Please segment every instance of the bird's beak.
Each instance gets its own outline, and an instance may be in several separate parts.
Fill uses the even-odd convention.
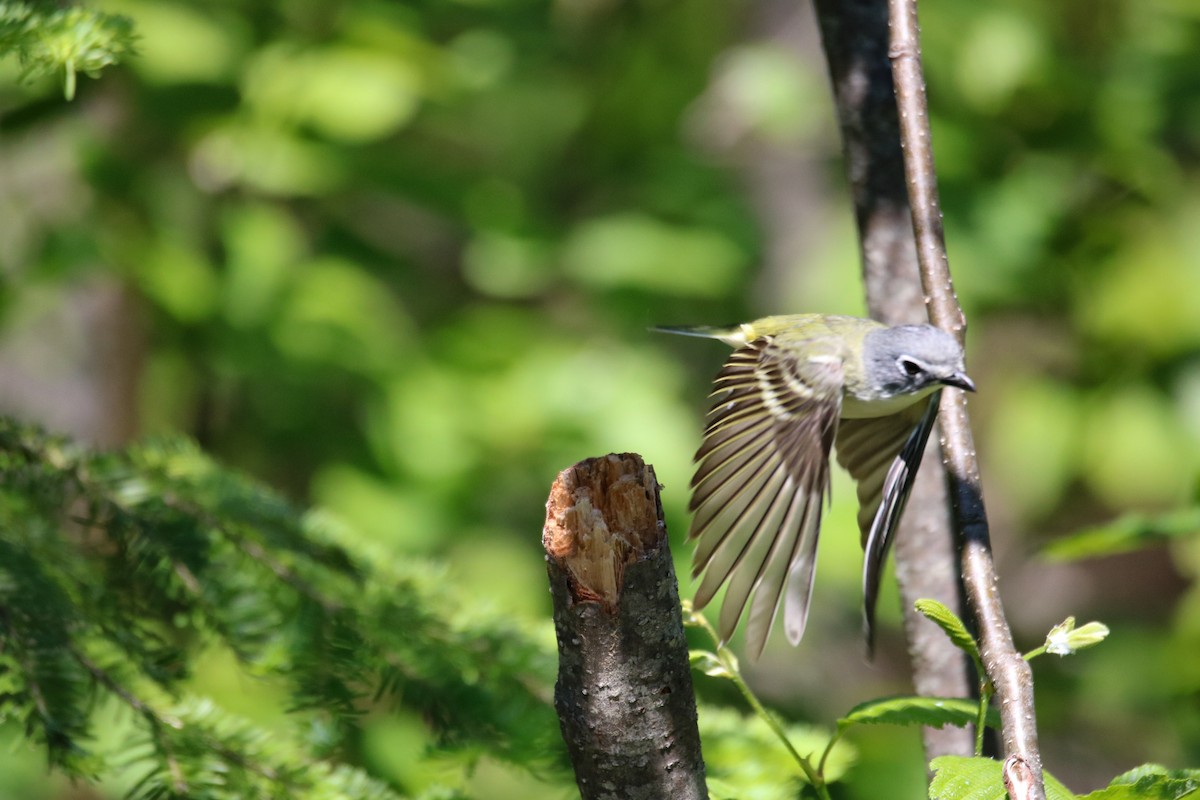
[[[939,380],[942,384],[959,388],[966,391],[975,392],[976,388],[972,380],[964,372],[954,372],[954,373]]]

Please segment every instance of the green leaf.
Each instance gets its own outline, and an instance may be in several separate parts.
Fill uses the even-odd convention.
[[[1200,533],[1200,507],[1192,507],[1156,516],[1148,516],[1141,514],[1129,514],[1105,525],[1086,529],[1055,541],[1043,550],[1043,554],[1051,560],[1064,561],[1117,554],[1143,548],[1173,539]]]
[[[1107,788],[1082,796],[1079,800],[1179,800],[1195,793],[1200,787],[1200,769],[1169,770],[1158,764],[1146,764],[1116,777]]]
[[[929,800],[999,800],[1006,795],[1001,774],[1001,764],[991,759],[976,757],[943,756],[932,760],[931,766],[935,773],[929,788]]]
[[[732,678],[732,674],[723,662],[713,653],[700,650],[691,650],[689,654],[689,660],[692,667],[711,677]]]
[[[992,759],[977,757],[943,756],[932,760],[931,766],[935,773],[929,788],[929,800],[1002,800],[1008,795],[1003,783],[1002,764]],[[1076,796],[1049,773],[1043,774],[1047,800],[1076,800]]]
[[[978,664],[980,660],[979,650],[975,641],[964,624],[948,607],[936,600],[926,598],[917,600],[914,607],[927,618],[942,628],[954,644],[966,653]]]
[[[946,698],[911,696],[899,696],[869,701],[858,705],[838,721],[840,727],[856,724],[880,724],[915,725],[941,728],[945,725],[964,726],[976,723],[979,708],[976,702],[961,698]],[[989,709],[987,723],[995,728],[1000,723],[995,709]]]

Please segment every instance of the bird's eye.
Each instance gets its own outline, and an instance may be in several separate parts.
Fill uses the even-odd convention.
[[[899,366],[908,377],[913,377],[923,372],[923,367],[916,361],[906,358],[901,358],[897,360]]]

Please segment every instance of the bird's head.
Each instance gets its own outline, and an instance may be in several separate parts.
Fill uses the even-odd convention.
[[[974,384],[965,372],[963,350],[955,338],[945,331],[930,325],[907,325],[872,330],[865,338],[863,350],[863,363],[866,381],[874,392],[884,398],[915,393],[942,385],[952,386],[969,391],[975,391]]]

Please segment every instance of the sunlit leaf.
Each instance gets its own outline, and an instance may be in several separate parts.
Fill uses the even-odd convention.
[[[305,48],[282,43],[259,52],[245,74],[246,101],[259,113],[286,124],[310,126],[331,139],[360,143],[380,138],[405,125],[414,115],[426,89],[418,66],[398,54],[347,45]]]
[[[954,645],[966,653],[978,664],[980,658],[978,648],[976,643],[964,624],[949,608],[940,602],[932,599],[919,599],[914,604],[916,609],[927,618],[939,626],[949,637]]]
[[[979,703],[961,698],[943,698],[912,696],[900,696],[865,702],[857,706],[839,720],[839,725],[860,724],[887,724],[912,726],[916,725],[941,728],[946,725],[963,726],[974,724],[978,719]],[[987,719],[988,725],[999,726],[999,718],[994,709],[989,709]]]
[[[247,21],[223,8],[212,5],[196,6],[152,0],[108,0],[104,6],[117,10],[135,20],[139,34],[136,58],[131,61],[130,67],[153,84],[166,85],[177,83],[214,83],[231,80],[250,45],[251,31]]]
[[[691,667],[710,677],[731,678],[732,674],[716,655],[707,651],[693,650],[688,652]]]
[[[1181,436],[1180,420],[1169,398],[1149,385],[1136,384],[1113,391],[1104,392],[1093,398],[1084,420],[1083,451],[1080,466],[1092,490],[1111,504],[1137,507],[1151,504],[1168,507],[1182,503],[1188,498],[1197,469],[1196,448],[1190,437]],[[1172,298],[1192,290],[1180,288],[1166,294]],[[1154,317],[1157,312],[1147,310]]]
[[[565,242],[564,267],[570,275],[586,285],[601,288],[633,288],[673,293],[685,296],[718,296],[729,289],[747,263],[747,258],[733,243],[713,230],[668,224],[647,215],[622,214],[583,222]]]
[[[1181,800],[1186,797],[1192,797],[1200,788],[1200,770],[1194,769],[1170,770],[1158,764],[1145,764],[1115,778],[1107,788],[1081,796],[1079,800]]]
[[[1037,26],[1031,17],[1019,14],[1008,8],[993,8],[978,17],[974,25],[964,35],[966,42],[961,49],[960,66],[957,73],[963,94],[974,105],[988,110],[1000,107],[1022,83],[1036,76],[1045,52],[1044,31]]]
[[[944,756],[933,759],[931,765],[935,774],[929,788],[929,800],[1002,800],[1008,796],[1003,783],[1003,768],[1001,763],[992,759],[977,757]],[[1075,795],[1052,776],[1043,772],[1047,800],[1075,800]]]

